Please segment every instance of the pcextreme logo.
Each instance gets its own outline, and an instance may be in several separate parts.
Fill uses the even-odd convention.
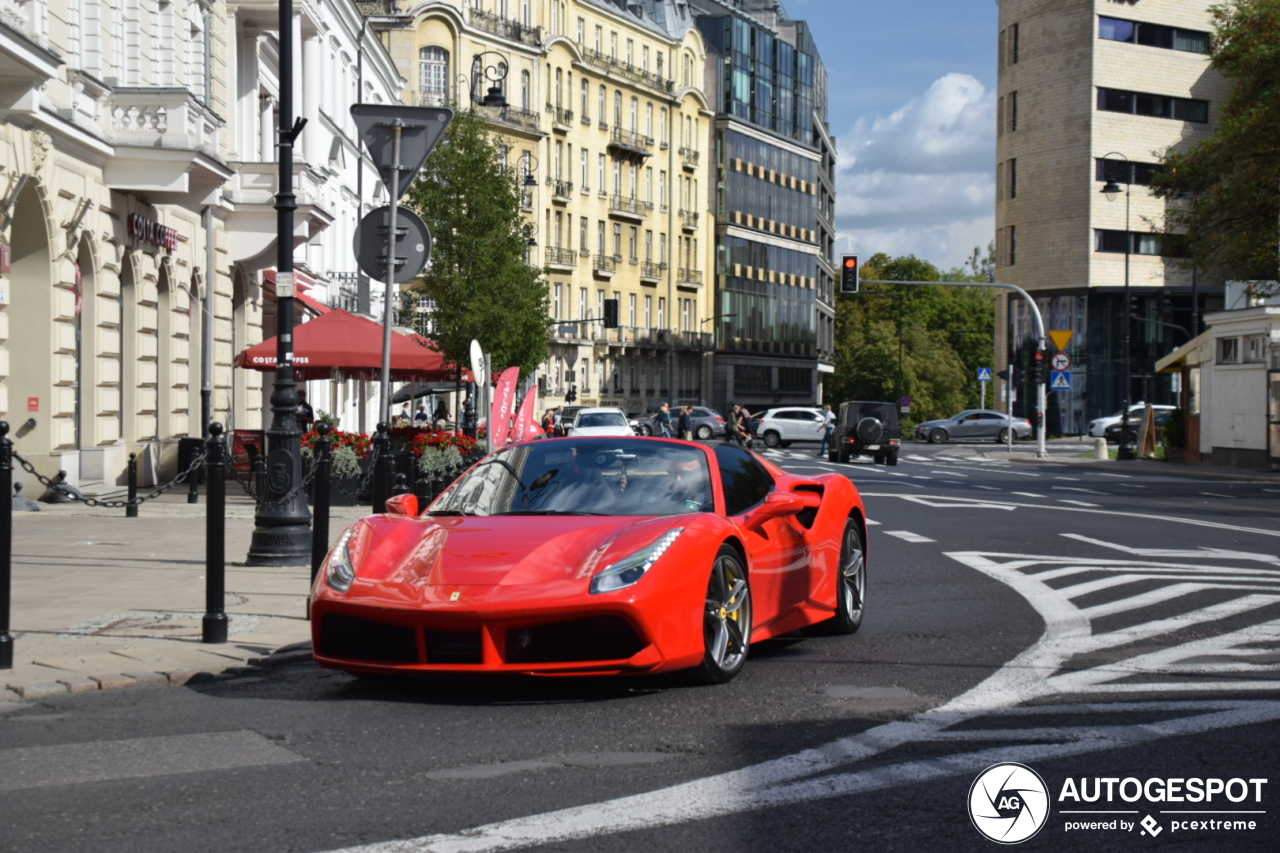
[[[1049,810],[1049,794],[1045,782],[1035,771],[1023,764],[1007,762],[991,766],[975,779],[970,789],[968,804],[969,815],[975,827],[987,839],[1004,844],[1015,844],[1025,841],[1037,834],[1047,821]]]

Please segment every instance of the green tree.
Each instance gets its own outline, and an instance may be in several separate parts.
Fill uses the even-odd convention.
[[[476,339],[491,356],[495,370],[518,365],[526,375],[546,360],[551,326],[544,270],[526,264],[527,241],[520,213],[521,191],[514,170],[502,168],[497,145],[482,119],[468,110],[459,110],[408,196],[408,202],[423,216],[434,238],[431,262],[414,294],[427,296],[434,301],[432,338],[435,348],[453,363],[467,364],[471,340]]]
[[[911,423],[947,416],[978,404],[977,368],[990,365],[994,343],[994,292],[987,288],[936,287],[891,284],[866,286],[862,294],[839,298],[836,320],[836,372],[825,385],[826,402],[834,404],[850,399],[895,400],[899,395],[899,358],[901,352],[901,392],[913,397]],[[934,281],[988,281],[981,252],[976,248],[971,263],[942,274],[932,263],[912,256],[893,258],[881,253],[863,261],[862,275],[865,280]]]
[[[1161,156],[1164,169],[1153,181],[1154,194],[1171,202],[1163,222],[1170,249],[1190,265],[1215,276],[1265,280],[1277,278],[1278,221],[1280,217],[1280,0],[1234,0],[1212,8],[1216,28],[1211,42],[1211,64],[1233,84],[1232,92],[1221,105],[1217,125],[1210,137],[1182,152],[1171,148]]]

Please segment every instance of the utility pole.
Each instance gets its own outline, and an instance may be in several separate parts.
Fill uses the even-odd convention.
[[[280,78],[279,185],[276,197],[277,227],[276,319],[277,361],[271,401],[272,423],[266,434],[266,489],[255,511],[255,526],[247,559],[247,565],[308,565],[311,547],[310,515],[303,492],[296,487],[301,483],[301,435],[297,421],[298,400],[294,375],[292,330],[294,325],[293,241],[296,198],[293,192],[293,145],[307,120],[293,120],[293,0],[279,0],[279,72]]]

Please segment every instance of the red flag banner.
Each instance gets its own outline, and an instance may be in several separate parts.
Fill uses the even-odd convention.
[[[514,408],[515,393],[520,371],[518,367],[511,367],[504,371],[499,378],[493,400],[490,429],[491,433],[491,447],[496,449],[506,443],[510,433],[510,423]]]
[[[517,442],[524,441],[542,433],[541,429],[536,420],[537,394],[537,385],[532,385],[527,393],[520,407],[516,420],[513,440]]]

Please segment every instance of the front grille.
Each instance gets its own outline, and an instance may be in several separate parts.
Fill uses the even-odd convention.
[[[327,657],[389,663],[418,663],[418,653],[415,633],[412,628],[388,624],[342,614],[326,614],[322,620],[320,636],[320,654]]]
[[[630,658],[646,646],[628,622],[619,616],[599,616],[590,618],[542,625],[507,632],[506,661],[510,663],[551,663],[617,660]]]
[[[482,664],[482,654],[480,629],[466,631],[447,631],[427,630],[425,634],[427,650],[427,660],[429,664]]]

